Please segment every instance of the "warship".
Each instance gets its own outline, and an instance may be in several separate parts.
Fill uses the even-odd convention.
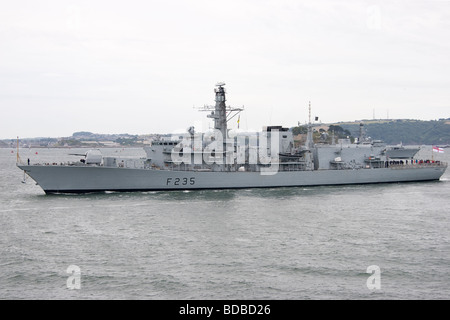
[[[365,136],[364,124],[360,124],[360,135],[356,143],[346,139],[313,142],[313,125],[311,121],[311,105],[309,105],[309,121],[307,125],[306,143],[295,145],[292,130],[281,126],[266,126],[259,132],[243,132],[228,129],[228,122],[241,112],[244,108],[233,108],[226,105],[226,96],[225,83],[218,83],[214,89],[215,97],[215,105],[202,108],[208,112],[207,117],[213,119],[214,127],[202,133],[191,127],[184,133],[154,140],[150,146],[143,148],[147,157],[135,158],[127,158],[103,156],[100,150],[89,150],[77,161],[62,163],[23,163],[18,159],[17,166],[35,181],[46,194],[59,193],[83,193],[112,191],[127,192],[131,191],[258,188],[290,187],[409,182],[439,180],[447,168],[447,164],[440,161],[420,161],[414,158],[419,149],[400,146],[388,146],[381,141],[371,139]]]

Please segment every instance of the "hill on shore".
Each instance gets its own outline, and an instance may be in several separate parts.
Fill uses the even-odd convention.
[[[450,119],[443,119],[431,121],[413,120],[405,120],[368,120],[350,123],[338,123],[336,124],[349,131],[353,137],[359,137],[360,123],[363,123],[366,135],[376,140],[382,140],[388,144],[398,144],[402,143],[406,145],[446,145],[450,144]]]
[[[314,123],[314,137],[315,141],[320,141],[322,133],[328,133],[328,141],[332,134],[337,138],[344,138],[351,137],[351,141],[359,137],[360,123],[364,124],[365,136],[377,140],[381,140],[388,144],[394,145],[401,143],[405,145],[450,145],[450,118],[430,121],[402,119],[392,120],[364,120],[349,122],[342,122],[326,124],[324,123]],[[71,137],[53,138],[32,138],[20,139],[20,143],[21,147],[135,147],[141,147],[145,145],[150,145],[151,141],[165,135],[157,134],[136,135],[124,134],[97,134],[89,132],[82,131],[74,133]],[[303,136],[297,143],[304,143],[307,130],[306,126],[299,126],[291,128],[295,136]],[[16,139],[0,140],[0,148],[15,148],[17,143]]]

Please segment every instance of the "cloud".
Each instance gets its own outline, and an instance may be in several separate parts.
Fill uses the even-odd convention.
[[[3,117],[0,128],[0,137],[31,136],[64,136],[80,130],[110,133],[134,133],[169,132],[175,128],[187,127],[205,115],[196,111],[191,107],[213,104],[214,95],[212,89],[217,81],[227,82],[229,105],[246,106],[246,110],[241,116],[241,123],[255,129],[270,124],[294,125],[307,119],[308,100],[322,121],[344,121],[371,117],[375,108],[381,116],[388,109],[390,117],[430,119],[448,117],[450,73],[449,24],[450,2],[440,1],[233,1],[198,0],[194,1],[132,1],[125,3],[118,1],[20,1],[5,3],[0,14],[0,104]]]

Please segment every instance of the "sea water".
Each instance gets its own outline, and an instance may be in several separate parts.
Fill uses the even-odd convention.
[[[437,182],[316,187],[229,190],[114,193],[102,193],[79,195],[47,195],[29,178],[23,181],[23,172],[16,167],[15,149],[3,148],[0,152],[0,299],[281,299],[286,300],[317,299],[448,299],[450,295],[450,170]],[[87,150],[73,149],[20,149],[21,161],[44,162],[59,162],[79,159],[69,153],[82,153]],[[450,148],[443,154],[433,154],[430,146],[421,148],[418,158],[450,161]],[[102,149],[104,154],[145,156],[141,149]]]

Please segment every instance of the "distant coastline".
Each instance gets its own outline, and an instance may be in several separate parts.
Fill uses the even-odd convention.
[[[351,122],[325,123],[314,122],[313,126],[316,140],[320,139],[324,133],[329,136],[336,133],[339,138],[347,137],[353,139],[359,136],[360,123],[364,124],[364,128],[367,135],[376,140],[382,140],[388,144],[419,145],[435,145],[450,146],[450,118],[429,121],[405,119],[393,119],[359,120]],[[140,147],[151,145],[152,141],[164,136],[171,136],[168,134],[147,134],[143,135],[121,134],[101,134],[83,131],[73,133],[71,137],[49,138],[44,137],[34,138],[19,138],[20,147],[31,148],[117,148]],[[300,144],[303,139],[306,129],[305,125],[301,125],[290,128],[297,136],[297,140]],[[0,148],[15,148],[17,144],[17,139],[4,139],[0,141]]]

